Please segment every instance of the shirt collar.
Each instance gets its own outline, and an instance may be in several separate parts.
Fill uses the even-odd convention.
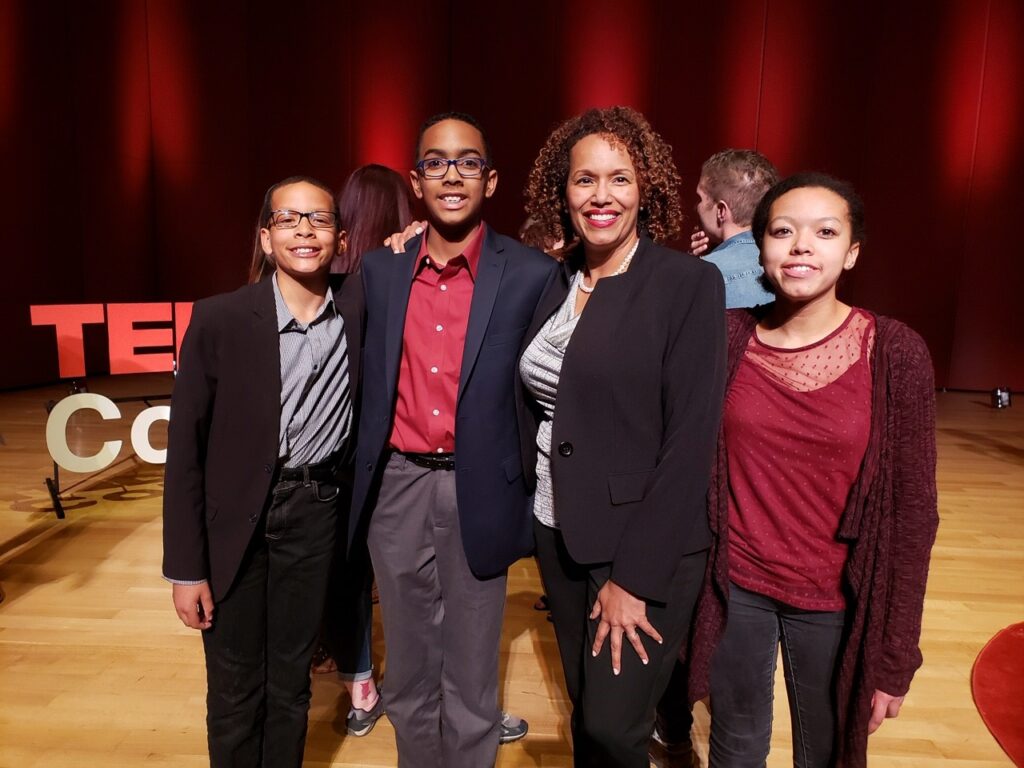
[[[728,238],[718,245],[715,250],[719,250],[737,244],[753,244],[754,242],[752,231],[748,229],[749,230],[744,230]]]
[[[486,224],[481,221],[476,233],[461,255],[465,262],[471,277],[475,280],[482,251],[482,247],[485,236]],[[425,259],[429,254],[427,244],[428,237],[426,230],[421,239],[416,258],[416,275],[422,269],[425,263]]]
[[[303,326],[294,316],[286,304],[278,284],[278,275],[275,269],[271,279],[274,291],[278,333],[295,328],[303,329],[309,326]],[[329,284],[323,302],[318,309],[315,318],[309,325],[313,325],[328,315],[334,315],[337,311],[334,302],[333,293]]]

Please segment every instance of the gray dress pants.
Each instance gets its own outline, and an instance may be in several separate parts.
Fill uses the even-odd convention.
[[[386,647],[384,682],[386,711],[395,729],[400,768],[485,768],[495,763],[498,741],[498,653],[505,598],[506,574],[488,579],[477,579],[468,566],[460,534],[454,471],[422,468],[396,452],[389,458],[369,527],[368,541],[379,593]]]

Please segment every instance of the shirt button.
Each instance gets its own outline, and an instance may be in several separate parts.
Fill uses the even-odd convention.
[[[437,366],[433,366],[430,368],[430,372],[434,374],[438,373],[438,368]]]
[[[568,457],[572,455],[574,448],[571,442],[563,442],[559,444],[558,450],[559,454],[564,457]]]
[[[443,325],[439,324],[437,326],[436,324],[435,330],[439,332],[443,331]]]
[[[440,290],[443,292],[447,291],[447,289],[448,289],[446,284],[441,284],[440,286]]]
[[[434,416],[438,416],[440,415],[440,411],[437,409],[433,409],[432,413]]]

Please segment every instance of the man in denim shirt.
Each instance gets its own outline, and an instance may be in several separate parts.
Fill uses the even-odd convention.
[[[695,255],[703,254],[710,243],[718,243],[704,258],[718,267],[724,277],[726,292],[726,308],[753,307],[773,302],[774,296],[761,280],[763,271],[759,263],[759,252],[750,230],[753,213],[762,196],[779,178],[776,170],[762,154],[752,150],[726,149],[715,154],[703,164],[697,190],[699,201],[696,209],[702,230],[694,233],[691,239],[691,249]]]

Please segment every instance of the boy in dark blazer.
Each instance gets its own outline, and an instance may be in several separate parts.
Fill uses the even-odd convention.
[[[175,610],[185,625],[202,631],[207,669],[208,741],[212,766],[301,766],[310,696],[309,667],[318,632],[339,521],[339,507],[348,503],[351,473],[351,448],[363,309],[359,276],[328,276],[340,239],[337,208],[330,188],[307,177],[292,177],[267,190],[254,258],[271,274],[241,289],[197,302],[183,344],[172,400],[164,499],[164,576],[172,582]]]
[[[482,203],[495,192],[497,177],[483,133],[472,116],[448,112],[429,119],[421,129],[411,187],[427,209],[427,233],[407,243],[404,255],[382,250],[365,255],[362,270],[367,306],[364,380],[349,538],[366,534],[377,580],[388,652],[386,698],[402,768],[478,768],[494,764],[499,732],[497,693],[498,652],[508,566],[533,548],[518,415],[522,400],[515,368],[524,333],[557,264],[548,257],[494,232],[482,222]]]

